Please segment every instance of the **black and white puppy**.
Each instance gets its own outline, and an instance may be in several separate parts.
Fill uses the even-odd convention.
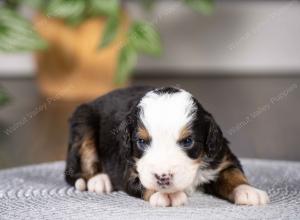
[[[118,190],[122,190],[133,196],[138,197],[150,202],[154,206],[179,206],[187,203],[187,196],[200,187],[208,192],[237,204],[253,205],[266,204],[269,200],[266,193],[249,185],[239,161],[232,153],[228,146],[228,141],[224,138],[221,130],[212,117],[191,94],[184,90],[170,87],[161,88],[143,87],[134,87],[114,91],[90,103],[79,106],[74,113],[70,121],[70,136],[65,176],[68,183],[75,186],[79,190],[86,190],[100,194]]]

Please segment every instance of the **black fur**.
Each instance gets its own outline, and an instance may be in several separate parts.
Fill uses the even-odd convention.
[[[173,94],[179,92],[180,90],[176,88],[172,87],[161,87],[163,88],[158,88],[153,91],[157,94]]]
[[[143,152],[137,149],[135,135],[138,123],[140,123],[138,117],[140,110],[137,105],[142,97],[149,91],[154,90],[155,93],[160,94],[166,93],[171,94],[181,91],[179,89],[170,87],[156,89],[152,87],[132,87],[132,88],[117,90],[99,98],[92,102],[79,106],[70,119],[70,136],[65,176],[68,183],[72,185],[82,174],[80,164],[80,156],[78,151],[85,135],[90,134],[94,140],[100,162],[97,166],[97,171],[107,173],[111,180],[114,190],[122,190],[136,197],[142,197],[145,189],[140,182],[136,171],[134,157],[140,158]],[[220,164],[226,154],[232,165],[242,170],[241,166],[237,158],[231,152],[228,147],[228,141],[224,138],[221,130],[210,113],[205,110],[195,98],[194,100],[197,107],[196,117],[192,124],[193,134],[193,138],[195,141],[194,147],[186,151],[188,156],[194,159],[201,157],[208,164],[210,169],[216,169]]]

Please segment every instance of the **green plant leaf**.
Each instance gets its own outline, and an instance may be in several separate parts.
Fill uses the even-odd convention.
[[[34,31],[31,24],[25,19],[13,11],[3,7],[4,8],[0,8],[0,51],[9,52],[18,52],[36,50],[44,49],[47,47],[47,43]]]
[[[135,49],[129,44],[125,45],[120,52],[119,56],[118,61],[117,71],[115,80],[116,84],[121,85],[125,83],[128,79],[134,68],[137,62],[137,53]]]
[[[129,34],[129,41],[132,46],[138,51],[140,51],[154,56],[158,56],[161,55],[162,50],[160,37],[158,32],[148,23],[144,22],[135,22],[130,29]]]
[[[107,21],[103,34],[100,46],[100,48],[103,48],[109,45],[115,38],[117,34],[119,24],[120,20],[120,16],[118,15],[112,15],[114,16],[110,16]]]
[[[120,1],[118,0],[89,0],[89,13],[93,15],[103,15],[110,16],[115,15],[118,13],[120,6]]]
[[[86,6],[86,2],[82,0],[50,0],[45,9],[45,13],[49,16],[51,17],[55,17],[59,18],[66,19],[74,17],[78,17],[81,16],[84,11]]]
[[[18,8],[20,4],[20,0],[6,0],[5,2],[4,0],[5,7],[7,7],[14,10]]]
[[[208,15],[212,13],[214,8],[214,1],[212,0],[185,0],[186,4],[190,6],[193,9],[204,14]]]
[[[4,105],[5,104],[9,101],[9,98],[5,91],[1,88],[0,89],[0,106]]]
[[[65,19],[65,20],[68,25],[76,27],[77,26],[85,20],[83,19],[86,19],[83,14],[78,16],[73,16],[66,18]]]
[[[30,7],[40,9],[47,4],[47,1],[35,0],[22,0],[22,4],[23,3],[30,6]]]

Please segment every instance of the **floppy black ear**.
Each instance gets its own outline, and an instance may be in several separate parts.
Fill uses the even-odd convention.
[[[221,151],[223,146],[225,142],[227,142],[225,138],[223,136],[222,132],[220,128],[217,124],[212,116],[213,115],[208,114],[205,116],[206,130],[207,132],[205,144],[206,152],[208,157],[214,157]]]
[[[127,115],[126,120],[125,120],[119,125],[118,130],[119,130],[118,135],[118,140],[121,146],[122,152],[123,157],[124,155],[124,159],[128,160],[132,154],[132,140],[133,124],[134,122],[132,117]]]

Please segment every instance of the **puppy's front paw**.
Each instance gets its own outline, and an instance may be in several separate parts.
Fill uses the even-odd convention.
[[[87,187],[88,191],[93,192],[95,192],[99,194],[108,193],[109,193],[112,191],[112,187],[110,179],[108,175],[103,173],[96,175],[88,180],[87,185]]]
[[[152,194],[149,200],[150,204],[155,207],[166,207],[171,205],[171,202],[169,197],[168,194],[160,193],[162,192],[157,192],[153,194]]]
[[[251,186],[243,184],[235,188],[231,195],[231,198],[234,203],[240,205],[263,205],[269,203],[269,198],[266,192],[255,188]]]
[[[170,194],[169,193],[169,197],[171,201],[171,205],[174,206],[178,206],[185,205],[187,202],[187,197],[186,193],[182,192],[178,192]]]
[[[86,183],[84,179],[82,178],[80,178],[76,180],[75,184],[75,188],[80,191],[85,191],[86,189]]]

